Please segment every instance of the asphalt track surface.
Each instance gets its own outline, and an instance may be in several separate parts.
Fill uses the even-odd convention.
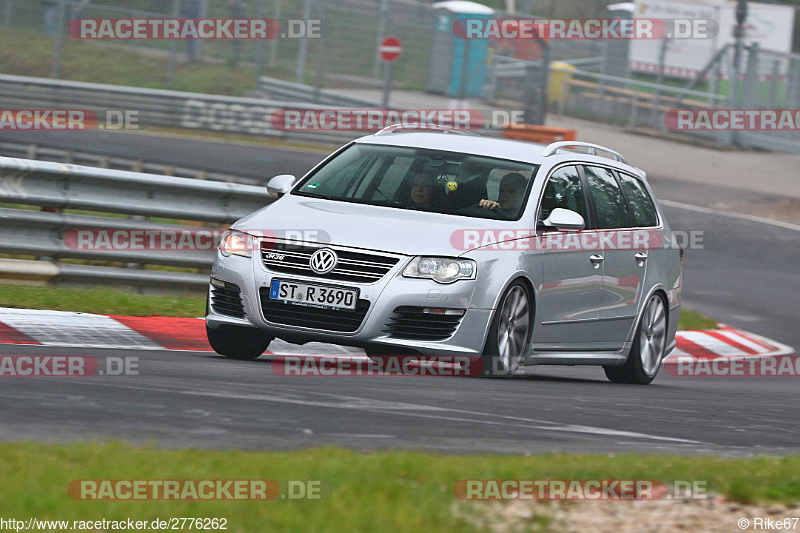
[[[797,415],[798,378],[690,378],[669,376],[664,372],[648,387],[609,384],[599,367],[540,367],[527,369],[526,375],[504,380],[434,377],[282,377],[274,374],[268,357],[252,362],[232,361],[204,352],[134,351],[0,345],[0,354],[91,355],[102,361],[108,357],[139,357],[139,375],[78,378],[3,378],[0,390],[0,440],[62,441],[117,438],[166,446],[269,449],[335,444],[360,449],[403,447],[461,453],[480,452],[518,453],[636,451],[660,453],[747,455],[755,453],[797,453],[800,448],[800,419]],[[798,257],[800,231],[669,204],[664,209],[674,230],[703,230],[703,249],[687,251],[684,267],[684,304],[728,324],[763,335],[795,348],[800,346]],[[111,133],[90,139],[72,132],[60,135],[60,142],[84,149],[102,142],[118,145],[147,160],[215,169],[252,176],[304,172],[323,156],[293,150]],[[739,191],[708,191],[653,177],[651,181],[661,199],[690,203],[706,194],[747,194]],[[37,132],[41,144],[55,145],[45,132]]]

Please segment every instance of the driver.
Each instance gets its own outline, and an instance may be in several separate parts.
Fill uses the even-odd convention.
[[[411,186],[411,199],[414,205],[419,208],[432,208],[438,198],[435,198],[435,174],[428,170],[421,170],[414,175]]]
[[[493,201],[486,199],[480,201],[480,207],[491,210],[499,208],[507,214],[512,215],[517,213],[521,205],[523,198],[527,180],[522,174],[516,172],[512,172],[503,177],[500,184],[498,197],[498,201]]]

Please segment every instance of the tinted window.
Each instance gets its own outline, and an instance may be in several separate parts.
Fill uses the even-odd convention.
[[[639,180],[631,176],[623,174],[619,174],[621,184],[627,196],[633,219],[635,225],[640,227],[655,226],[659,223],[656,210],[653,202],[643,183]]]
[[[542,200],[542,208],[540,220],[545,220],[553,209],[558,208],[568,209],[581,214],[588,225],[589,219],[584,193],[577,167],[573,166],[566,166],[558,169],[551,175],[545,188]]]
[[[630,227],[630,220],[625,199],[611,171],[601,167],[586,166],[585,169],[588,187],[595,207],[598,229],[604,229]]]

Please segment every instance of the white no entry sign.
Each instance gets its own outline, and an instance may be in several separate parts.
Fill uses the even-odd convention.
[[[383,61],[390,63],[399,58],[402,52],[402,48],[400,40],[395,36],[389,36],[384,38],[379,47],[378,51]]]

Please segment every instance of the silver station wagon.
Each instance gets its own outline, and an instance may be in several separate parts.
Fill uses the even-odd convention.
[[[626,163],[620,154],[602,146],[578,142],[558,142],[546,146],[487,137],[452,130],[414,131],[393,126],[343,146],[300,179],[285,174],[271,178],[267,192],[278,199],[236,222],[222,238],[212,270],[206,320],[209,343],[218,353],[239,360],[259,357],[275,337],[298,344],[314,341],[361,347],[373,358],[391,356],[462,357],[481,366],[482,375],[510,376],[523,365],[602,365],[611,382],[647,384],[655,378],[664,357],[673,349],[680,310],[682,249],[676,244],[642,171]]]

